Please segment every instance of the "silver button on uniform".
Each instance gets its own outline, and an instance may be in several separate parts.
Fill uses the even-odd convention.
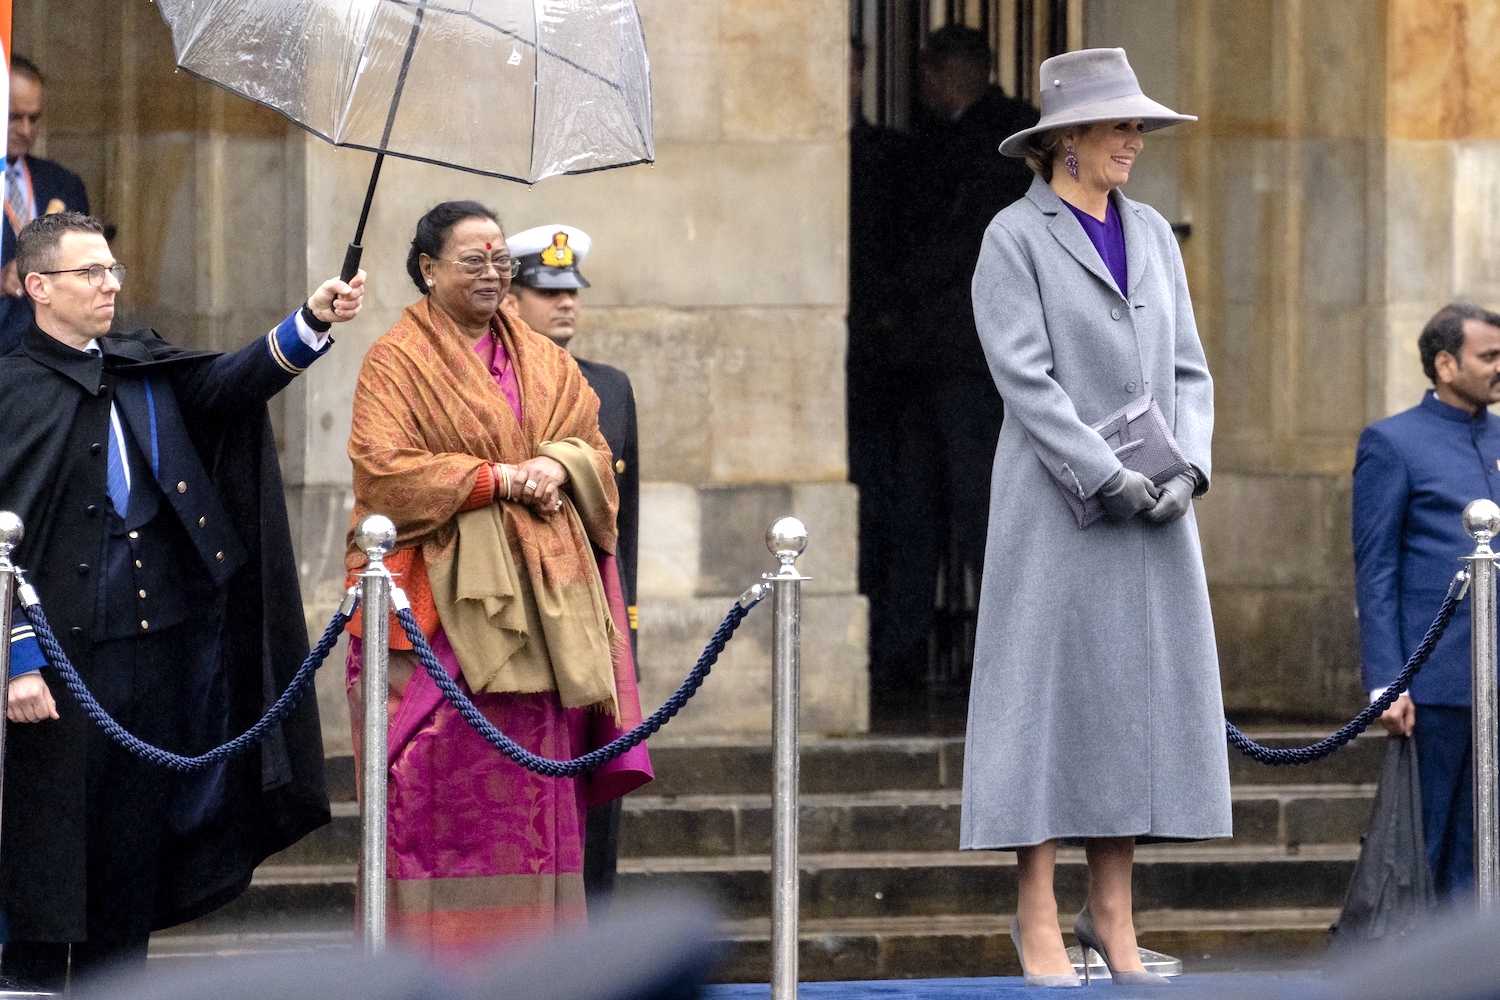
[[[1111,315],[1112,319],[1117,320],[1121,319],[1122,312],[1117,308],[1111,308]]]

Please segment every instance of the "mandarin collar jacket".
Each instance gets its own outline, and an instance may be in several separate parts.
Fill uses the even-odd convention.
[[[1430,389],[1417,406],[1368,426],[1359,438],[1353,478],[1353,538],[1363,680],[1368,690],[1389,686],[1432,623],[1463,557],[1473,551],[1473,542],[1462,527],[1462,509],[1476,498],[1500,499],[1500,418],[1482,409],[1477,415],[1442,402]],[[1426,665],[1415,678],[1410,693],[1418,704],[1463,706],[1471,703],[1469,602],[1464,601]]]

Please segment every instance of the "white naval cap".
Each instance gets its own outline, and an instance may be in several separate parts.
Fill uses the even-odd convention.
[[[580,288],[590,286],[576,268],[591,250],[591,238],[579,228],[563,225],[545,225],[529,229],[508,238],[507,247],[519,266],[514,283],[535,288]]]

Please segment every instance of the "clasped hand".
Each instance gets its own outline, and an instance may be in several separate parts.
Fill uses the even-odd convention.
[[[541,513],[551,513],[562,508],[560,492],[568,480],[567,472],[558,461],[544,456],[538,456],[516,465],[496,465],[492,471],[497,495],[501,499],[524,503]],[[510,489],[506,490],[507,476]]]
[[[1115,520],[1126,520],[1139,514],[1152,524],[1161,525],[1173,522],[1187,513],[1198,482],[1194,472],[1182,473],[1158,486],[1143,474],[1123,467],[1100,490],[1098,495],[1108,518]]]

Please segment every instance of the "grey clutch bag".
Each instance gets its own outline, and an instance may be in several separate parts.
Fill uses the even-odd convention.
[[[1159,485],[1180,474],[1190,471],[1192,467],[1182,454],[1163,415],[1151,396],[1147,395],[1138,398],[1091,426],[1104,438],[1125,467],[1140,473]],[[1058,487],[1072,512],[1080,529],[1086,528],[1104,516],[1103,504],[1096,495],[1082,500],[1075,490],[1058,481]]]

